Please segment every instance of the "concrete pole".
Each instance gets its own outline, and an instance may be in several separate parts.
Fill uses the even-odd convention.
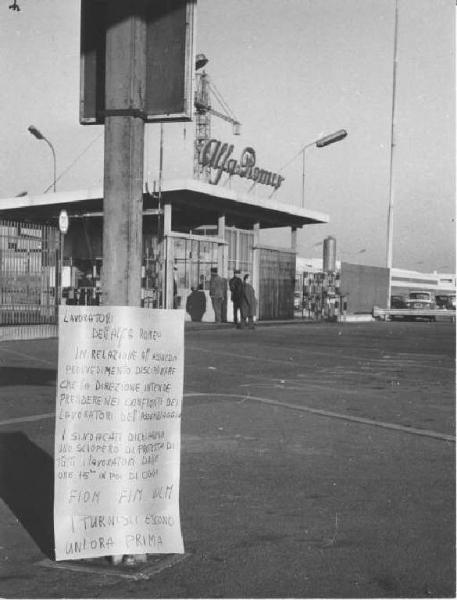
[[[143,112],[146,83],[146,23],[137,0],[128,3],[124,0],[110,0],[107,5],[105,105],[106,109],[105,126],[104,183],[103,254],[103,305],[141,306],[142,231],[144,132]],[[122,561],[122,555],[113,555],[112,562],[116,565]],[[135,556],[136,562],[146,562],[144,554]]]
[[[144,133],[143,104],[145,95],[146,65],[146,24],[137,1],[111,0],[107,3],[108,25],[106,37],[106,97],[104,177],[103,272],[103,303],[107,305],[118,305],[141,306],[142,222]]]
[[[163,217],[164,261],[163,260],[164,267],[163,286],[164,292],[163,307],[169,309],[173,309],[174,293],[173,295],[174,279],[174,259],[172,230],[172,207],[170,203],[168,203],[163,206]]]

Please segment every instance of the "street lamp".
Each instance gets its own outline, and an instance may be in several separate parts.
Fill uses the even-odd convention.
[[[62,282],[63,260],[64,241],[62,232],[59,233],[59,270],[56,265],[56,291],[57,289],[56,298],[59,304],[62,300]],[[56,156],[54,148],[52,144],[34,125],[29,125],[28,130],[36,139],[45,141],[51,149],[53,157],[53,170],[54,174],[53,181],[53,191],[56,192]]]
[[[305,145],[300,152],[302,153],[302,207],[304,207],[305,189],[305,153],[307,149],[315,145],[316,147],[321,148],[342,140],[347,136],[347,130],[342,129],[326,136],[320,138],[310,143]]]
[[[54,174],[53,181],[53,191],[56,192],[56,156],[54,148],[51,142],[34,126],[30,125],[28,128],[28,130],[36,139],[45,141],[51,149],[53,156],[53,170]]]

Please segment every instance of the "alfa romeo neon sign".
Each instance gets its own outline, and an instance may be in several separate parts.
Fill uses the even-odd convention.
[[[232,144],[223,143],[214,138],[207,141],[200,150],[198,160],[199,164],[203,166],[209,166],[212,170],[209,183],[216,184],[219,182],[223,172],[227,172],[230,176],[235,175],[257,183],[271,186],[278,189],[285,178],[276,173],[259,168],[256,164],[256,155],[255,150],[251,147],[244,148],[238,160],[231,158],[234,148]]]

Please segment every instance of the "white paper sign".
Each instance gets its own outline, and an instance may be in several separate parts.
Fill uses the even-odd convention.
[[[180,524],[179,503],[181,416],[183,388],[184,326],[184,311],[111,306],[66,306],[59,306],[59,351],[56,407],[54,516],[56,560],[64,560],[123,554],[184,553]]]

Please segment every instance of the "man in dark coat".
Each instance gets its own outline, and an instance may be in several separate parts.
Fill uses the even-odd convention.
[[[256,312],[257,302],[254,289],[249,282],[249,274],[245,274],[243,281],[241,305],[241,328],[243,328],[246,323],[250,329],[254,329],[254,319]]]
[[[238,311],[242,312],[241,311],[241,301],[242,297],[243,283],[241,279],[241,274],[240,270],[236,269],[234,271],[234,276],[230,279],[229,283],[229,287],[231,292],[231,298],[233,305],[233,321],[236,326],[238,323]]]
[[[225,281],[222,277],[218,275],[217,268],[212,266],[211,270],[210,289],[210,295],[215,315],[215,322],[222,322],[222,306],[224,294],[224,287],[226,287]]]
[[[187,298],[186,305],[186,310],[190,317],[193,322],[201,322],[203,316],[206,310],[206,298],[205,294],[203,290],[203,285],[200,283],[197,290],[194,286],[191,293]]]

